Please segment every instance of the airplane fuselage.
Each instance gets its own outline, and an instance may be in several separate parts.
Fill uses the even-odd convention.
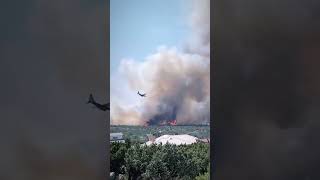
[[[138,90],[138,93],[136,93],[142,97],[146,97],[146,94],[140,94]]]
[[[91,103],[95,105],[95,106],[101,110],[106,111],[106,110],[110,110],[110,107],[108,107],[108,104],[101,104],[94,102]]]
[[[89,99],[87,103],[92,103],[90,104],[96,105],[94,106],[103,111],[110,110],[110,103],[104,104],[97,103],[94,99],[92,95],[93,94],[90,94]]]

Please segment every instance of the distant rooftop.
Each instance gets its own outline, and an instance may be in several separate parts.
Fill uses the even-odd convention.
[[[111,135],[114,136],[122,136],[124,134],[121,132],[117,133],[110,133],[110,137]]]
[[[123,140],[123,133],[119,132],[120,133],[110,133],[110,141],[116,141]]]
[[[173,144],[177,145],[188,144],[186,145],[192,144],[197,142],[198,138],[190,135],[184,134],[180,135],[164,135],[157,138],[152,142],[153,141],[149,141],[144,144],[149,145],[150,145],[154,143],[157,144],[164,144],[168,143],[169,144]]]

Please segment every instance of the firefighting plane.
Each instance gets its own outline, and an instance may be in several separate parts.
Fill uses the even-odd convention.
[[[146,94],[140,94],[139,90],[137,94],[141,96],[142,97],[146,97]]]
[[[110,103],[104,104],[97,103],[94,99],[92,95],[93,94],[90,94],[89,99],[87,103],[87,104],[91,104],[90,103],[94,105],[99,109],[103,111],[110,110]]]

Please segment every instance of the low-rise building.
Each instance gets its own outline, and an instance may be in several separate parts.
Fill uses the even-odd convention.
[[[123,133],[119,132],[121,133],[110,133],[110,142],[125,142],[124,138],[123,137]]]

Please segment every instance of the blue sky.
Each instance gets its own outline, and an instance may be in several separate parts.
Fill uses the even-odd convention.
[[[110,3],[110,48],[111,70],[111,77],[117,70],[122,58],[127,58],[134,59],[139,61],[144,60],[145,57],[156,51],[157,47],[161,46],[161,45],[181,47],[188,33],[188,27],[186,23],[186,0],[111,0]]]

